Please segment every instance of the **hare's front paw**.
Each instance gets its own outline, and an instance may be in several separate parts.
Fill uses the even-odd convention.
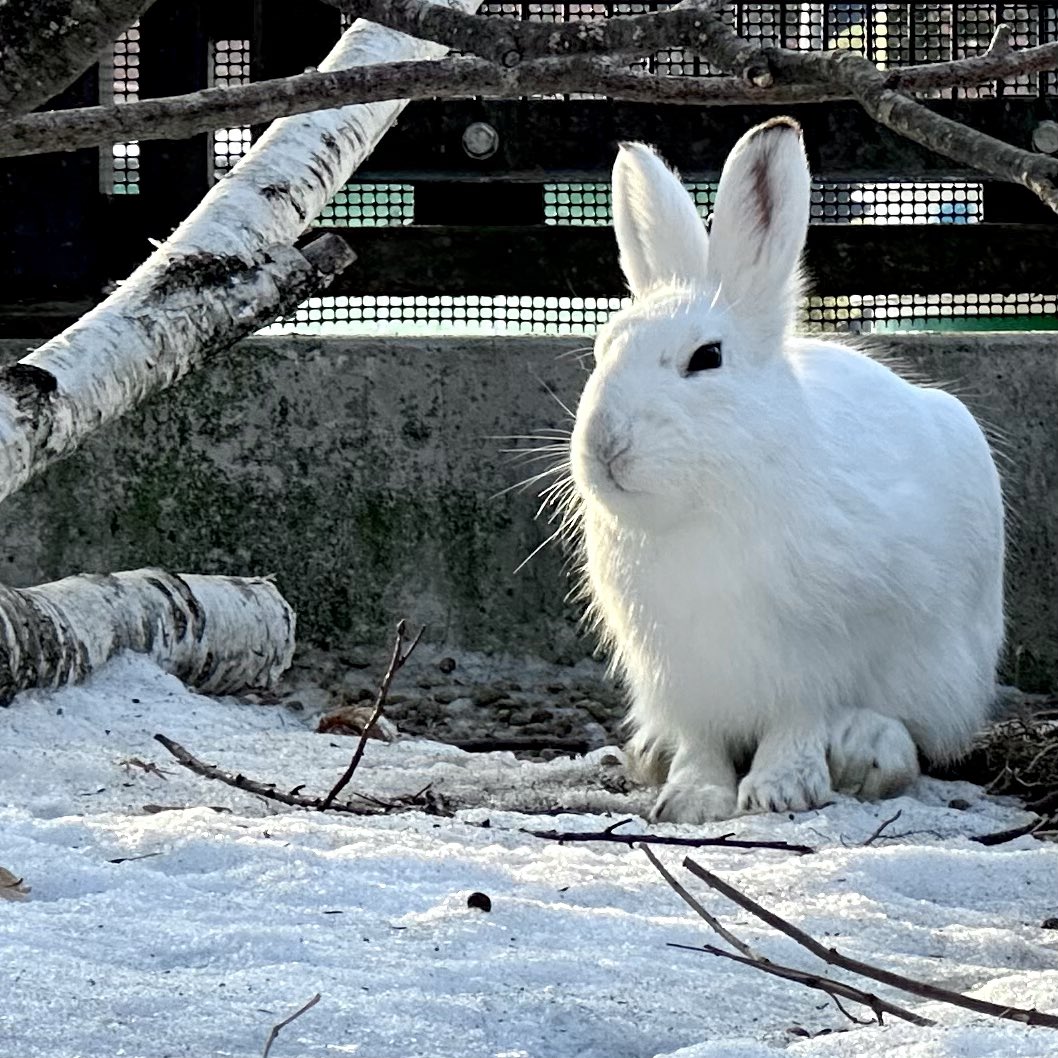
[[[918,777],[919,769],[917,748],[906,727],[899,720],[868,710],[853,710],[841,715],[833,725],[828,753],[832,781],[835,789],[865,800],[874,800],[898,795]]]
[[[736,795],[733,787],[709,784],[697,785],[680,785],[670,782],[664,786],[650,815],[650,822],[667,822],[696,824],[732,818],[736,813]]]
[[[832,793],[829,773],[822,753],[817,757],[801,756],[787,764],[762,767],[754,766],[739,785],[738,808],[741,813],[801,811],[821,806],[831,799]]]

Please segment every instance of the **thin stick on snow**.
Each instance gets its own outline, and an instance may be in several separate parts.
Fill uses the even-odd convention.
[[[617,829],[631,820],[623,820],[599,832],[588,831],[522,830],[522,832],[534,837],[563,843],[608,842],[623,844],[631,847],[639,845],[663,845],[690,848],[718,847],[740,849],[762,849],[796,853],[800,855],[813,854],[816,850],[809,846],[777,841],[738,839],[729,834],[712,837],[695,838],[626,832],[618,833]]]
[[[262,1058],[268,1058],[272,1046],[282,1029],[304,1014],[318,1003],[321,999],[321,994],[317,993],[295,1012],[282,1021],[275,1024],[272,1028],[262,1051]]]
[[[732,885],[706,869],[687,856],[683,861],[683,866],[715,890],[775,929],[781,932],[829,965],[860,975],[921,998],[945,1003],[1002,1019],[1034,1026],[1058,1028],[1058,1016],[1036,1010],[1005,1006],[974,998],[898,974],[846,956],[832,948],[826,948],[808,934],[773,912],[768,910]]]
[[[686,950],[703,952],[756,968],[770,975],[793,981],[811,989],[824,992],[837,1003],[838,996],[869,1007],[875,1014],[878,1024],[883,1024],[883,1015],[888,1014],[922,1027],[928,1027],[936,1024],[932,1020],[889,1002],[876,995],[836,980],[766,960],[751,959],[707,944],[699,947],[670,942],[669,947]],[[839,1004],[839,1008],[852,1020],[859,1021],[847,1014]]]
[[[861,847],[868,847],[881,837],[886,829],[899,819],[902,814],[902,810],[898,810],[894,815],[882,821],[869,837],[861,843]]]
[[[165,747],[179,764],[202,777],[215,780],[260,797],[294,807],[316,810],[321,810],[322,798],[310,797],[293,791],[285,792],[278,790],[274,784],[254,780],[240,773],[232,773],[218,767],[201,761],[180,744],[162,734],[155,734],[154,739]],[[421,807],[413,797],[405,801],[388,802],[373,798],[361,797],[366,802],[361,805],[344,802],[334,802],[327,807],[329,811],[361,816],[382,814],[387,811]]]
[[[981,835],[972,836],[968,839],[984,846],[992,846],[1005,843],[1027,835],[1037,836],[1044,832],[1048,821],[1044,818],[1037,818],[1031,822],[1017,827]]]
[[[364,727],[350,762],[342,776],[320,803],[319,810],[324,811],[329,809],[337,796],[351,780],[364,754],[370,732],[381,717],[391,684],[398,671],[404,666],[421,639],[426,626],[421,627],[408,647],[404,649],[406,622],[402,619],[397,626],[394,644],[389,664],[377,692],[372,713]]]
[[[839,1004],[841,998],[856,1002],[871,1009],[880,1025],[885,1013],[920,1026],[928,1026],[934,1024],[929,1019],[889,1002],[874,994],[830,978],[773,962],[757,952],[730,931],[698,901],[663,865],[649,848],[641,845],[641,849],[662,877],[685,903],[689,906],[720,936],[737,951],[731,952],[711,945],[695,946],[670,943],[670,947],[707,953],[753,967],[771,975],[795,982],[829,995],[850,1020],[858,1021]]]

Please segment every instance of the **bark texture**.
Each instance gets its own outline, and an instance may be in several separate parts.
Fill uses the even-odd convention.
[[[123,650],[149,654],[167,671],[201,692],[218,694],[273,687],[290,663],[294,648],[295,614],[270,579],[170,574],[153,568],[105,575],[83,574],[28,589],[12,589],[0,585],[0,704],[7,704],[18,691],[33,687],[51,688],[85,679],[93,670]]]
[[[35,109],[65,89],[96,62],[100,54],[150,7],[153,0],[5,0],[0,6],[0,117],[13,118]]]

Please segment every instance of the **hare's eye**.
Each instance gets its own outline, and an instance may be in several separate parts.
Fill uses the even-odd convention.
[[[692,354],[685,368],[685,374],[690,375],[701,371],[719,368],[722,364],[721,343],[716,342],[705,344],[697,348]]]

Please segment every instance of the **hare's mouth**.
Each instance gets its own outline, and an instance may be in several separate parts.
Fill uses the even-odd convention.
[[[606,457],[596,455],[588,461],[585,485],[594,495],[603,500],[607,497],[629,497],[642,494],[643,490],[636,486],[632,470],[632,460],[627,456],[631,445],[617,453]]]

